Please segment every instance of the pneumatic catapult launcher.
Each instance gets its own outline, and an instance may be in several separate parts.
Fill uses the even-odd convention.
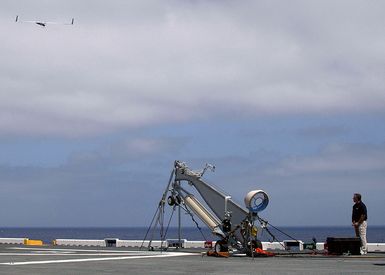
[[[251,256],[255,248],[262,248],[261,242],[256,239],[256,228],[254,225],[255,220],[259,220],[263,225],[264,221],[258,217],[258,213],[267,207],[269,200],[268,196],[263,190],[253,190],[246,194],[245,199],[245,207],[240,206],[227,195],[213,186],[203,181],[202,178],[207,169],[214,170],[214,166],[207,164],[203,170],[197,172],[192,170],[184,163],[179,161],[175,161],[173,170],[171,174],[170,180],[159,204],[161,208],[167,202],[171,206],[179,205],[198,216],[202,222],[206,224],[219,239],[216,243],[214,248],[216,252],[224,252],[232,249]],[[194,194],[186,189],[195,189],[204,201],[206,205],[205,207]],[[161,214],[162,210],[158,212]]]

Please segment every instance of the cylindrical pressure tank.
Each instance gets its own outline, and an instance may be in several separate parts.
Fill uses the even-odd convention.
[[[184,197],[185,204],[197,215],[198,215],[205,224],[212,230],[213,230],[220,225],[220,221],[213,216],[194,196],[190,194]]]

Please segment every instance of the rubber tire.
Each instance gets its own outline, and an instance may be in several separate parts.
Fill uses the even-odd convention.
[[[167,200],[167,202],[169,206],[173,206],[175,203],[175,199],[171,196],[169,196]]]
[[[224,242],[218,241],[217,241],[214,247],[214,251],[218,253],[219,252],[228,252],[228,248],[227,244],[222,243]]]

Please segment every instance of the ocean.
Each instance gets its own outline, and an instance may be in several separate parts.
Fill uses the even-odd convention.
[[[55,239],[96,239],[115,238],[125,240],[143,240],[148,229],[147,227],[65,227],[57,228],[45,227],[41,228],[35,227],[5,227],[0,229],[0,238],[26,238],[43,240],[44,243],[50,243]],[[320,227],[312,227],[278,227],[279,231],[273,228],[269,228],[272,234],[280,241],[294,239],[306,242],[311,242],[312,238],[316,238],[317,242],[325,242],[327,237],[354,237],[354,229],[351,227],[326,226]],[[195,227],[183,227],[181,238],[189,240],[217,240],[206,227],[200,231]],[[369,243],[385,243],[385,226],[369,226],[367,232],[367,238]],[[173,227],[168,229],[166,239],[173,239],[178,238],[178,228]],[[264,230],[260,230],[257,237],[262,241],[273,241],[272,237]],[[147,239],[151,237],[155,240],[161,239],[159,229],[154,231],[150,230]]]

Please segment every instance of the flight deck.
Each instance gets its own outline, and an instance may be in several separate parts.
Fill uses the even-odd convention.
[[[166,251],[152,251],[124,248],[77,247],[43,246],[0,245],[0,274],[363,274],[385,274],[385,253],[370,253],[364,256],[333,256],[302,254],[284,254],[273,257],[239,257],[219,258],[206,256],[206,250],[198,249],[170,249]]]

